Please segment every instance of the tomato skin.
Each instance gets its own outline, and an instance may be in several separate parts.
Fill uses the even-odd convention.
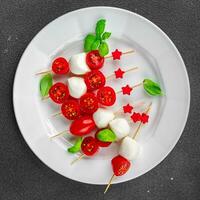
[[[112,164],[113,171],[116,177],[117,176],[121,176],[125,174],[129,169],[131,165],[130,161],[120,155],[117,155],[117,156],[113,158],[111,162]]]
[[[52,64],[52,71],[56,74],[62,75],[63,74],[67,74],[69,71],[69,65],[68,61],[64,58],[63,57],[59,57],[55,59]]]
[[[70,128],[70,132],[74,135],[79,136],[83,136],[88,134],[93,130],[96,128],[95,122],[94,121],[92,117],[90,116],[83,116],[78,119],[74,120],[71,124]]]
[[[50,98],[56,103],[59,104],[61,104],[67,100],[69,96],[69,92],[68,87],[64,84],[60,82],[56,83],[50,88],[49,93]]]
[[[78,101],[72,100],[68,100],[64,102],[61,107],[61,111],[64,116],[69,120],[73,120],[77,119],[80,115],[80,107]]]
[[[98,143],[97,143],[95,138],[91,136],[86,137],[84,138],[82,143],[81,145],[81,149],[84,154],[88,156],[92,156],[93,155],[97,152],[99,148]]]
[[[86,62],[89,67],[89,68],[93,70],[102,68],[104,63],[104,57],[100,56],[99,52],[98,50],[94,50],[89,52],[88,52],[86,56]]]
[[[113,88],[112,88],[108,86],[103,86],[105,87],[100,88],[97,93],[97,97],[99,101],[99,103],[100,103],[105,106],[111,106],[115,103],[116,99],[116,94]]]
[[[93,91],[98,89],[104,86],[106,81],[106,79],[102,72],[101,72],[98,70],[93,70],[89,72],[84,75],[84,80],[87,86],[88,91]]]
[[[98,130],[95,134],[95,138],[97,142],[100,147],[107,147],[113,142],[104,142],[100,141],[97,137],[98,132],[102,130]]]
[[[84,113],[91,114],[95,112],[98,108],[98,100],[96,96],[92,93],[87,93],[83,95],[80,99],[80,107],[82,112]]]

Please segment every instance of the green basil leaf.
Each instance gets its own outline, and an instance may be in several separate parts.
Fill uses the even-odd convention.
[[[97,137],[100,141],[107,142],[112,142],[116,140],[116,136],[114,132],[113,132],[109,129],[104,129],[100,131],[99,131],[97,135]]]
[[[96,38],[96,36],[92,34],[88,34],[85,38],[84,43],[84,51],[87,52],[91,51],[92,44],[95,42]]]
[[[80,151],[81,147],[82,141],[83,140],[81,136],[80,138],[77,139],[75,143],[72,147],[68,148],[68,152],[72,153],[76,153]]]
[[[100,44],[100,40],[96,40],[93,44],[92,43],[91,50],[95,50],[98,49],[98,48]]]
[[[143,81],[143,85],[144,89],[149,95],[156,96],[162,96],[163,94],[163,93],[161,89],[159,84],[155,82],[151,81],[153,80],[148,79],[144,79]]]
[[[111,32],[104,32],[102,36],[102,40],[106,40],[107,39],[111,36]]]
[[[102,34],[103,33],[105,29],[105,25],[106,21],[105,19],[100,19],[96,24],[96,35],[98,39],[100,39]]]
[[[49,90],[53,84],[53,79],[51,74],[47,74],[45,75],[44,75],[40,81],[40,93],[42,97],[47,96],[49,92]]]
[[[109,48],[106,42],[102,42],[99,47],[99,52],[102,57],[103,57],[109,53]]]

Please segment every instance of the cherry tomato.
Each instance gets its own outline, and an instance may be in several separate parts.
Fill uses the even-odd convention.
[[[104,57],[100,56],[99,51],[97,50],[92,50],[94,51],[89,51],[91,52],[87,53],[86,58],[86,62],[90,69],[94,70],[95,69],[99,69],[103,67],[104,61]]]
[[[113,171],[116,177],[117,176],[121,176],[125,174],[129,169],[131,164],[130,161],[123,157],[119,155],[115,157],[114,157],[111,162],[112,164]]]
[[[87,137],[85,137],[82,142],[81,147],[82,152],[86,155],[88,156],[92,156],[93,155],[97,152],[99,148],[98,143],[97,143],[95,138],[91,136]]]
[[[86,75],[85,73],[84,79],[87,86],[88,91],[93,91],[100,88],[104,86],[106,81],[105,77],[102,72],[101,72],[98,70],[92,70],[92,71],[87,73]]]
[[[64,84],[60,82],[59,82],[57,83],[56,83],[50,88],[49,93],[50,98],[56,103],[61,104],[68,99],[69,95],[69,91],[67,86]]]
[[[68,119],[70,120],[74,120],[77,119],[80,115],[80,107],[78,101],[72,100],[68,100],[62,104],[61,109],[62,114]]]
[[[94,113],[98,108],[98,100],[96,96],[92,93],[87,93],[83,95],[80,99],[80,107],[84,114],[85,113],[91,114]]]
[[[114,89],[108,86],[103,86],[105,87],[100,88],[97,93],[97,97],[99,101],[100,104],[101,102],[101,104],[106,106],[110,106],[114,104],[116,100],[116,94],[114,90],[112,90]]]
[[[59,75],[63,74],[67,74],[69,71],[69,65],[68,61],[64,58],[63,57],[59,57],[55,59],[52,64],[52,70],[55,74],[59,74]]]
[[[100,130],[98,130],[95,134],[95,139],[96,139],[99,146],[102,147],[107,147],[113,142],[104,142],[100,141],[97,137],[97,135]]]
[[[78,119],[74,120],[71,124],[70,128],[70,132],[74,135],[78,136],[82,136],[88,134],[93,130],[96,128],[95,122],[94,121],[92,117],[93,116],[83,116]]]

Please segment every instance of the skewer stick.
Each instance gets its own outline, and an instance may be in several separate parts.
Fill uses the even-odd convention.
[[[133,50],[128,50],[130,51],[122,52],[122,55],[125,55],[130,54],[136,52]],[[112,55],[110,55],[108,56],[103,57],[106,59],[112,58]]]
[[[113,174],[108,183],[106,188],[104,192],[104,194],[107,192],[110,187],[115,176],[114,174]],[[135,139],[139,133],[139,129],[140,130],[142,126],[142,122],[140,122],[140,123],[135,132],[136,133],[134,133],[132,138]],[[144,113],[146,114],[150,111],[152,104],[152,102],[151,102],[148,107]]]
[[[82,159],[82,158],[86,155],[82,154],[80,156],[72,161],[71,164],[72,165],[76,162]]]
[[[56,137],[60,136],[68,132],[69,131],[65,130],[63,131],[58,133],[54,135],[49,137],[51,139],[55,138]]]
[[[104,192],[104,194],[107,192],[110,187],[115,176],[114,174],[113,174],[110,179]]]
[[[124,72],[126,73],[137,70],[139,68],[137,67],[133,67],[129,69],[125,71]],[[108,76],[107,75],[106,80],[107,80],[111,79],[115,77],[115,74],[112,74]]]
[[[139,87],[143,85],[142,81],[141,83],[139,83],[131,87],[133,89]],[[122,92],[122,90],[120,90],[115,93],[118,94]]]
[[[50,73],[53,71],[49,69],[47,69],[47,70],[36,73],[35,75],[41,75],[45,74]],[[123,52],[122,55],[126,55],[129,54],[136,52],[133,50],[128,50],[130,51]],[[103,57],[106,59],[112,58],[112,55],[110,55],[108,56]]]

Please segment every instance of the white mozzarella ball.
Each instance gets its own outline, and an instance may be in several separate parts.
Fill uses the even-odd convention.
[[[75,98],[79,98],[84,94],[86,93],[87,89],[87,87],[85,83],[83,78],[77,77],[72,77],[68,79],[68,86],[70,95]]]
[[[69,63],[70,71],[74,74],[78,75],[82,75],[90,71],[90,69],[86,63],[86,53],[82,53],[74,55],[70,58]]]
[[[130,127],[127,121],[128,120],[126,120],[123,118],[117,118],[113,119],[113,120],[109,122],[109,125],[112,131],[116,134],[117,140],[117,141],[127,136],[128,134],[129,136],[130,128]]]
[[[93,118],[95,123],[98,128],[103,128],[107,127],[110,121],[114,119],[115,116],[113,112],[109,110],[103,108],[99,108],[93,115]]]
[[[122,140],[121,146],[120,144],[119,154],[129,160],[131,160],[135,159],[138,155],[140,150],[140,145],[135,141],[137,140],[132,139],[132,138],[128,136],[126,137]]]

